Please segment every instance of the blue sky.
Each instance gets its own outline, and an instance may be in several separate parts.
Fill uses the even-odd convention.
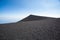
[[[16,22],[22,19],[31,14],[35,15],[44,16],[55,17],[59,18],[58,17],[60,18],[60,0],[0,0],[0,23],[5,23]]]

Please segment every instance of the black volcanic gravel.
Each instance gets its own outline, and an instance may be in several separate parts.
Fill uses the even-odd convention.
[[[16,23],[10,23],[10,24],[0,24],[0,40],[60,40],[60,18],[49,18],[48,16],[47,18],[43,18],[43,17],[38,18],[37,16],[35,16],[36,17],[36,21],[34,17],[32,17],[33,19],[29,18],[29,17],[31,17],[31,16],[28,17],[26,19],[23,19],[23,21],[20,21]],[[27,19],[29,19],[28,21]],[[40,18],[41,18],[41,19]],[[31,20],[30,19],[31,19]]]

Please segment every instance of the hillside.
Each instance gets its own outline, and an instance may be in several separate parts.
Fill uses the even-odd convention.
[[[0,24],[0,40],[60,40],[60,18],[52,18],[46,17],[48,18],[44,17],[40,17],[34,16],[32,17],[30,16],[26,18],[21,21],[17,22],[18,23],[8,24]],[[40,20],[40,18],[41,18],[41,19]],[[28,19],[28,20],[27,21],[27,19]]]
[[[39,20],[50,19],[56,19],[51,17],[39,16],[33,15],[29,15],[29,16],[19,21],[19,22],[24,21],[32,21]]]

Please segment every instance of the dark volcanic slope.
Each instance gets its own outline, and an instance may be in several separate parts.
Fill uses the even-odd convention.
[[[57,19],[58,18],[52,19],[53,18],[50,18],[42,20],[28,21],[18,22],[14,24],[6,24],[2,25],[4,24],[0,25],[0,40],[60,40],[60,19],[59,18]]]
[[[38,20],[49,19],[53,19],[55,18],[47,17],[39,16],[33,15],[29,15],[29,16],[18,22],[25,21],[33,21]]]

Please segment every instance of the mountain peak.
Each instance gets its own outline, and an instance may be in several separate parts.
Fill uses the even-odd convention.
[[[25,18],[21,20],[22,21],[29,21],[40,20],[50,18],[50,17],[38,16],[34,15],[30,15]],[[19,21],[19,22],[20,22],[20,21]]]

